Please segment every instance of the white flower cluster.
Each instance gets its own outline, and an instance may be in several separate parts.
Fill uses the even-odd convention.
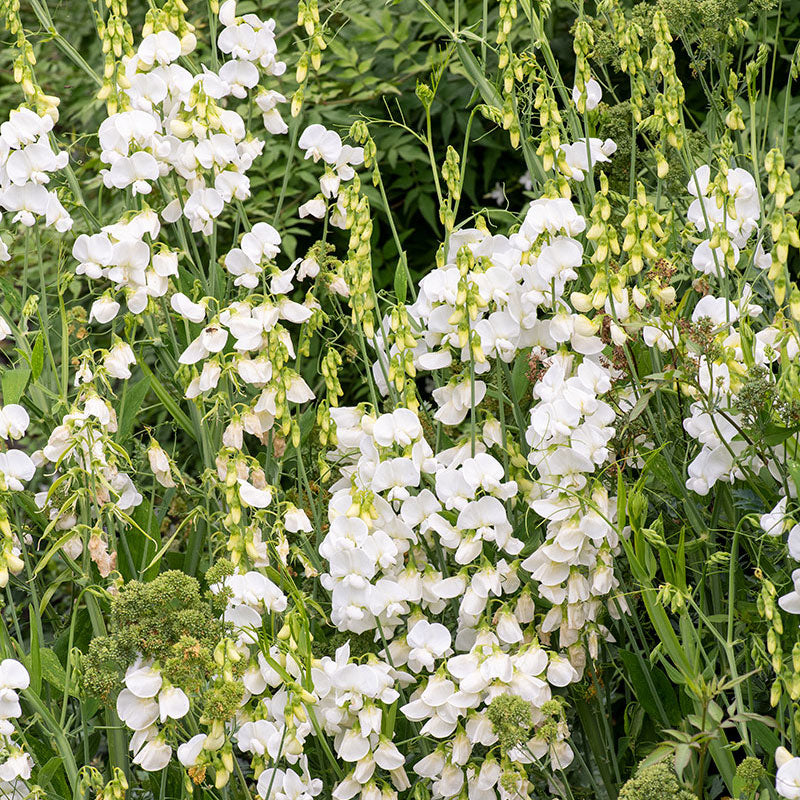
[[[25,797],[29,791],[26,782],[30,777],[34,762],[30,755],[13,739],[15,727],[11,720],[19,718],[22,714],[18,691],[27,689],[30,684],[30,676],[25,666],[15,659],[4,659],[0,664],[0,795],[4,797]]]
[[[106,293],[93,303],[90,313],[90,322],[107,323],[117,317],[121,304],[114,298],[118,292],[124,293],[128,311],[138,315],[146,309],[149,298],[163,297],[169,289],[169,278],[178,275],[178,253],[156,242],[162,227],[157,214],[149,208],[140,212],[130,214],[116,223],[104,227],[101,232],[91,235],[83,234],[76,239],[72,252],[73,257],[79,262],[75,273],[93,280],[107,280],[114,284],[115,289]],[[125,375],[115,375],[115,377],[130,377]]]
[[[319,548],[329,567],[321,582],[331,593],[333,622],[341,629],[359,633],[371,632],[386,646],[377,665],[384,669],[406,667],[410,673],[395,674],[401,685],[417,681],[417,688],[401,710],[412,723],[423,723],[419,733],[453,743],[413,766],[416,773],[431,780],[436,797],[454,797],[462,790],[466,774],[481,775],[488,792],[499,783],[501,770],[490,773],[470,761],[473,748],[498,741],[485,712],[490,701],[500,694],[513,694],[531,703],[534,712],[551,699],[550,686],[565,686],[580,676],[569,660],[546,650],[523,631],[534,620],[534,604],[529,591],[522,588],[517,563],[505,560],[520,553],[523,543],[515,537],[504,506],[518,496],[517,482],[505,479],[503,465],[486,451],[492,440],[477,442],[474,456],[468,442],[434,455],[416,413],[404,408],[376,417],[354,408],[331,409],[336,424],[337,448],[328,455],[337,465],[342,478],[333,485],[328,511],[330,528]],[[389,742],[382,742],[361,720],[350,729],[344,760],[358,760],[355,770],[333,793],[345,800],[359,791],[368,795],[375,762],[389,772],[396,789],[407,788],[404,778],[395,772],[405,762]],[[565,767],[573,758],[562,729],[557,740],[532,739],[528,746],[537,758],[549,754],[555,767]],[[454,640],[447,627],[427,617],[442,614],[450,601],[458,607],[458,629]],[[442,552],[456,571],[448,577],[431,562],[428,553]],[[535,725],[545,718],[534,713]],[[363,758],[370,769],[362,773]]]
[[[531,448],[528,457],[538,474],[531,507],[548,522],[545,543],[521,564],[539,584],[539,595],[553,604],[542,625],[544,634],[559,629],[559,642],[562,647],[576,646],[582,634],[587,636],[591,655],[595,657],[598,651],[598,637],[611,638],[607,629],[598,622],[603,600],[619,585],[613,573],[613,560],[619,549],[616,521],[616,502],[599,482],[592,481],[590,475],[610,458],[609,443],[614,434],[615,411],[601,397],[611,386],[610,371],[586,356],[576,368],[574,355],[555,355],[532,392],[539,401],[531,410],[531,424],[525,436]],[[608,602],[608,611],[616,618],[626,604],[620,596]],[[575,663],[580,663],[579,646],[574,657]]]
[[[149,195],[157,181],[163,193],[173,189],[163,179],[171,173],[182,181],[184,187],[162,212],[165,221],[174,222],[185,216],[193,232],[211,233],[213,224],[227,203],[250,197],[250,184],[246,173],[263,150],[264,142],[249,135],[241,115],[221,105],[226,97],[243,98],[257,85],[261,74],[276,76],[283,74],[286,65],[277,60],[273,21],[264,22],[252,14],[236,17],[235,0],[228,0],[220,10],[221,31],[218,42],[220,50],[232,56],[216,73],[205,68],[196,76],[175,62],[195,48],[194,36],[179,37],[167,29],[145,35],[135,54],[125,61],[126,93],[131,108],[110,116],[100,127],[101,160],[110,167],[102,172],[106,187],[131,190],[133,194]],[[263,110],[269,131],[282,134],[286,129],[275,106],[285,98],[273,91],[262,90],[257,97]]]
[[[54,118],[47,114],[40,116],[29,108],[21,107],[10,113],[9,119],[0,125],[0,208],[14,214],[12,221],[18,222],[27,227],[32,227],[38,218],[43,218],[45,225],[52,226],[61,233],[71,230],[73,222],[69,214],[63,206],[56,192],[47,188],[51,174],[65,168],[69,160],[66,151],[54,151],[49,135],[54,125]],[[9,255],[5,244],[0,243],[0,260],[9,260]]]
[[[752,342],[744,343],[741,328],[743,321],[749,329],[762,313],[762,307],[753,301],[753,291],[749,284],[744,284],[735,303],[723,296],[707,294],[698,301],[692,313],[692,323],[708,326],[708,334],[719,341],[723,357],[712,360],[702,353],[691,353],[697,365],[697,383],[690,408],[691,415],[684,420],[684,429],[703,446],[688,468],[687,489],[706,496],[717,481],[733,482],[745,478],[748,470],[757,473],[765,465],[776,478],[779,473],[774,460],[784,458],[786,444],[771,448],[770,457],[755,451],[740,434],[743,414],[735,408],[736,392],[731,389],[732,377],[743,375],[751,367],[765,368],[765,375],[772,376],[771,366],[780,360],[783,355],[794,360],[800,351],[800,341],[797,336],[774,325],[766,326],[752,333]],[[709,166],[703,166],[693,175],[687,188],[696,199],[689,206],[688,218],[700,232],[708,231],[712,236],[698,245],[693,257],[693,266],[713,279],[724,281],[728,271],[738,263],[740,251],[757,228],[761,214],[757,188],[751,174],[740,168],[727,170],[712,186]],[[769,269],[772,262],[758,241],[752,258],[761,269]],[[658,343],[662,350],[672,349],[677,342],[673,331]],[[710,247],[714,240],[720,241],[719,246]]]
[[[157,722],[165,723],[169,719],[180,720],[189,712],[190,706],[189,698],[181,688],[167,684],[153,662],[143,662],[140,657],[125,673],[125,688],[119,693],[116,703],[117,712],[121,720],[134,731],[129,746],[134,755],[133,761],[147,771],[158,771],[168,764],[172,756],[172,749],[159,732]]]
[[[299,207],[300,218],[309,216],[320,219],[325,216],[329,201],[335,201],[330,220],[335,227],[345,228],[346,212],[338,198],[341,183],[352,180],[356,174],[354,168],[364,163],[364,151],[362,147],[353,147],[343,143],[338,133],[327,129],[322,124],[312,124],[303,131],[298,142],[300,148],[305,150],[305,159],[311,158],[315,163],[322,160],[326,166],[324,175],[319,179],[320,193]]]
[[[59,469],[73,464],[92,477],[94,482],[93,490],[98,503],[102,504],[112,500],[120,511],[128,511],[142,503],[142,496],[136,489],[129,475],[118,468],[118,458],[109,436],[117,431],[117,417],[112,405],[91,389],[86,389],[81,394],[72,410],[62,418],[62,422],[51,432],[45,447],[33,454],[33,462],[39,467],[50,463]],[[39,495],[41,508],[47,503],[48,495]]]

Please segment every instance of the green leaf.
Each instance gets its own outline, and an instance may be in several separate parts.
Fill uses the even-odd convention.
[[[762,441],[766,445],[770,447],[776,446],[782,443],[800,431],[800,426],[787,427],[771,424],[765,427]]]
[[[61,692],[63,692],[65,688],[67,678],[65,670],[54,651],[48,648],[42,648],[40,651],[42,677],[49,683]]]
[[[403,304],[406,302],[407,292],[407,271],[399,261],[395,271],[394,284],[394,288],[395,294],[399,303]]]
[[[522,397],[528,388],[530,382],[528,373],[529,369],[529,363],[527,358],[516,358],[511,374],[514,396],[518,398]]]
[[[665,720],[671,724],[677,725],[681,719],[680,708],[677,697],[667,676],[658,666],[648,664],[629,651],[620,650],[620,656],[626,669],[626,673],[634,689],[637,700],[656,724],[660,726],[664,725]]]
[[[31,374],[31,370],[27,367],[22,366],[4,372],[0,381],[2,387],[3,403],[6,404],[18,403],[23,396]]]
[[[158,379],[146,364],[142,363],[141,368],[150,380],[151,387],[158,398],[163,404],[176,423],[186,432],[193,437],[196,435],[191,421],[187,415],[182,411],[170,393]]]
[[[122,408],[120,415],[120,419],[117,436],[117,441],[122,444],[131,434],[137,416],[150,387],[150,379],[146,376],[132,386],[128,388],[123,397]]]
[[[34,344],[31,355],[31,367],[33,379],[34,381],[38,380],[42,372],[44,364],[44,335],[42,331],[40,331]]]

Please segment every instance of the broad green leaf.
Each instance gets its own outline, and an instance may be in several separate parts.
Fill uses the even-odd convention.
[[[641,660],[632,652],[620,650],[620,656],[625,667],[625,673],[634,688],[636,698],[657,726],[664,726],[665,720],[670,724],[679,724],[681,717],[680,708],[677,697],[667,676],[658,666],[649,664]]]
[[[129,437],[132,432],[136,418],[141,408],[143,402],[150,387],[150,379],[146,376],[132,386],[128,387],[126,393],[124,394],[117,436],[117,442],[121,444]]]
[[[27,367],[22,366],[4,372],[0,381],[2,387],[3,403],[6,404],[18,403],[23,396],[31,374],[31,370]]]
[[[44,364],[44,335],[42,331],[40,331],[35,341],[31,355],[31,364],[32,376],[34,381],[38,380],[42,372]]]

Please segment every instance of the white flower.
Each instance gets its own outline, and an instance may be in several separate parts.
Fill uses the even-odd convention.
[[[180,719],[188,713],[190,708],[190,703],[188,698],[181,688],[171,686],[166,686],[160,691],[158,696],[159,712],[160,719],[163,724],[169,718],[176,719]]]
[[[327,130],[322,124],[312,124],[305,129],[301,135],[298,144],[300,148],[306,150],[305,159],[312,158],[316,162],[321,159],[327,163],[332,165],[336,164],[342,150],[341,138],[336,132]]]
[[[469,376],[454,385],[447,385],[433,390],[434,399],[440,407],[433,417],[445,425],[458,425],[463,421],[473,406],[472,402],[473,392]],[[475,407],[482,401],[486,393],[486,384],[480,380],[474,380],[474,401]]]
[[[408,656],[409,667],[416,673],[426,668],[429,672],[434,670],[436,660],[452,654],[450,633],[445,626],[439,623],[430,623],[426,620],[420,620],[411,627],[407,636],[407,643],[411,649]]]
[[[109,322],[116,317],[120,309],[120,304],[107,295],[105,295],[93,303],[89,315],[89,321],[94,320],[103,324]]]
[[[149,182],[157,179],[159,175],[158,163],[152,154],[142,151],[137,151],[129,157],[122,157],[115,161],[110,169],[103,173],[104,184],[108,188],[124,189],[131,186],[133,195],[151,193],[151,187]]]
[[[30,684],[30,679],[27,669],[18,661],[14,659],[5,659],[0,664],[0,719],[16,718],[22,715],[18,694],[16,690],[27,689]]]
[[[16,783],[19,779],[26,780],[30,778],[32,769],[34,764],[33,760],[29,754],[21,750],[17,750],[10,755],[0,766],[0,781],[11,782]],[[8,795],[4,794],[0,794],[5,800],[10,800]]]
[[[0,438],[5,439],[19,439],[23,437],[30,423],[30,419],[28,413],[21,405],[15,404],[9,404],[0,408]]]
[[[165,65],[177,60],[181,54],[181,43],[178,37],[170,31],[164,30],[157,33],[152,33],[143,38],[136,53],[142,65],[150,66],[154,64]]]
[[[146,742],[133,759],[133,763],[137,764],[142,767],[145,771],[154,772],[164,769],[169,763],[172,756],[172,748],[159,737],[150,741]]]
[[[306,513],[302,510],[290,504],[284,513],[284,526],[287,531],[292,532],[312,532],[313,528],[311,523]]]
[[[775,756],[776,764],[778,768],[776,775],[776,790],[779,795],[787,800],[798,800],[800,797],[800,758],[794,757],[784,748],[780,747],[776,752]]]
[[[393,412],[381,415],[376,421],[373,427],[372,433],[375,443],[385,448],[396,444],[402,447],[406,447],[419,439],[422,435],[422,426],[416,414],[409,409],[400,408]]]
[[[239,497],[242,503],[247,507],[260,508],[267,508],[270,504],[272,500],[272,493],[269,487],[259,489],[252,484],[245,480],[239,480]]]
[[[184,767],[190,767],[195,765],[200,754],[205,746],[208,738],[206,734],[200,733],[193,737],[187,742],[180,745],[177,750],[178,759]]]
[[[184,214],[190,222],[192,232],[201,232],[205,235],[210,235],[213,228],[213,222],[223,210],[224,204],[222,197],[216,189],[208,188],[199,188],[190,195],[184,206]]]
[[[0,454],[0,471],[5,479],[5,483],[8,489],[14,491],[22,491],[24,488],[24,483],[28,482],[33,476],[35,472],[35,465],[29,456],[21,450],[12,449]]]
[[[784,495],[771,511],[760,516],[760,526],[765,533],[771,536],[779,536],[783,531],[786,514],[787,499]]]
[[[167,454],[157,442],[153,440],[148,448],[147,453],[150,466],[159,484],[166,488],[172,488],[176,485],[172,477],[170,460]]]
[[[302,218],[309,216],[319,219],[324,218],[326,211],[326,203],[324,198],[322,195],[318,195],[300,206],[298,209],[299,216]]]
[[[602,98],[602,89],[600,85],[594,78],[590,78],[585,84],[586,110],[593,110],[598,106]],[[574,104],[578,105],[582,94],[576,84],[572,91],[572,99]]]
[[[561,145],[560,149],[564,156],[566,163],[568,177],[578,181],[584,181],[585,173],[590,170],[590,164],[609,162],[611,156],[617,149],[616,144],[610,139],[602,140],[590,137],[588,147],[585,139],[580,139],[572,144]]]
[[[205,319],[206,309],[202,304],[192,302],[185,294],[178,292],[171,296],[170,301],[171,307],[182,317],[193,323],[200,323]]]
[[[179,363],[184,364],[193,364],[204,359],[212,353],[217,353],[223,351],[228,339],[228,332],[223,328],[217,325],[210,325],[204,329],[201,333],[183,352],[179,358]]]
[[[119,341],[104,357],[103,363],[104,367],[112,377],[123,379],[127,379],[131,377],[130,365],[136,364],[136,359],[132,349],[127,343]]]

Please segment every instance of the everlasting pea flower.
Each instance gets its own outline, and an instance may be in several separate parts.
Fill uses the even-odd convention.
[[[136,364],[136,359],[132,349],[127,343],[119,341],[115,344],[105,357],[103,363],[110,376],[121,379],[127,379],[131,377],[130,365]]]
[[[446,425],[457,425],[465,419],[472,406],[472,397],[473,393],[469,377],[459,383],[440,387],[433,391],[434,399],[440,407],[433,417]],[[486,384],[480,380],[474,380],[474,401],[476,406],[482,401],[486,393]]]
[[[25,485],[33,476],[35,472],[35,467],[30,457],[21,450],[12,449],[0,454],[0,473],[4,479],[8,489],[14,491],[22,491]]]
[[[19,439],[24,436],[30,421],[27,411],[20,404],[8,404],[0,409],[0,438],[5,439]]]
[[[249,482],[245,480],[240,479],[238,483],[239,485],[239,496],[242,503],[247,507],[260,508],[266,508],[271,504],[272,498],[272,493],[268,487],[259,489]]]
[[[154,772],[164,769],[170,762],[172,755],[172,749],[162,738],[158,737],[150,741],[146,742],[133,759],[134,763],[142,767],[145,771]]]
[[[336,132],[327,130],[322,124],[312,124],[305,129],[301,135],[298,144],[300,148],[306,150],[305,159],[312,158],[316,162],[321,159],[332,166],[336,164],[341,154],[342,148],[341,138]]]
[[[451,644],[451,635],[447,628],[439,623],[430,623],[426,620],[419,620],[410,628],[407,638],[408,645],[411,649],[408,656],[409,667],[415,672],[419,672],[425,669],[431,673],[435,666],[435,660],[445,657],[452,653]]]
[[[184,364],[193,364],[205,358],[212,353],[217,353],[223,350],[228,340],[228,333],[224,328],[214,325],[210,325],[204,329],[198,337],[184,350],[179,359],[179,363]]]
[[[796,570],[792,571],[793,590],[785,595],[781,596],[778,601],[781,608],[788,613],[798,615],[800,615],[800,570]]]
[[[181,54],[181,41],[173,32],[167,30],[163,30],[157,33],[151,33],[143,39],[137,51],[138,58],[143,65],[150,66],[154,64],[165,65],[177,60]]]
[[[206,310],[204,306],[198,303],[193,303],[184,293],[176,292],[170,299],[170,304],[173,310],[177,312],[182,317],[194,323],[201,323],[205,318]]]
[[[190,767],[195,765],[206,743],[208,738],[206,734],[200,733],[191,738],[188,742],[179,745],[177,752],[178,758],[181,764],[185,767]]]
[[[0,781],[15,783],[12,792],[20,788],[23,792],[23,798],[25,790],[20,787],[20,782],[30,778],[33,766],[33,760],[29,754],[21,750],[15,750],[0,766]],[[15,794],[10,795],[4,792],[0,783],[0,795],[6,800],[14,800]]]
[[[27,689],[30,684],[30,679],[27,669],[18,661],[14,659],[5,659],[0,664],[0,719],[16,718],[22,715],[18,694],[16,690]]]
[[[776,790],[779,795],[787,800],[800,800],[800,758],[794,757],[784,747],[779,747],[776,751],[775,756],[775,760],[777,768],[776,779]]]
[[[307,514],[302,510],[290,504],[284,513],[284,526],[287,531],[292,532],[311,532],[313,528]]]
[[[170,463],[168,455],[154,439],[148,448],[147,453],[150,466],[159,484],[167,488],[175,487],[175,483],[172,477]]]
[[[784,495],[779,501],[773,509],[760,517],[760,526],[765,533],[771,536],[779,536],[783,532],[784,522],[786,515],[787,499]]]
[[[89,321],[95,320],[100,323],[105,323],[109,322],[116,317],[120,309],[120,304],[107,294],[93,302],[89,316]]]
[[[585,139],[580,139],[572,144],[561,145],[560,149],[564,156],[568,172],[566,173],[568,177],[578,181],[584,181],[585,173],[589,171],[591,166],[597,163],[607,163],[617,148],[616,144],[610,139],[602,140],[595,138],[590,138],[588,148]]]
[[[29,182],[36,184],[47,184],[51,178],[48,173],[56,171],[66,166],[68,157],[64,150],[57,155],[53,152],[47,140],[27,145],[28,146],[20,150],[13,151],[8,158],[5,167],[9,179],[16,185],[23,185]]]
[[[594,78],[590,78],[585,84],[585,89],[583,93],[579,90],[577,85],[573,87],[572,94],[573,104],[578,105],[582,95],[585,94],[586,110],[594,110],[599,104],[602,98],[602,89],[600,85]]]

